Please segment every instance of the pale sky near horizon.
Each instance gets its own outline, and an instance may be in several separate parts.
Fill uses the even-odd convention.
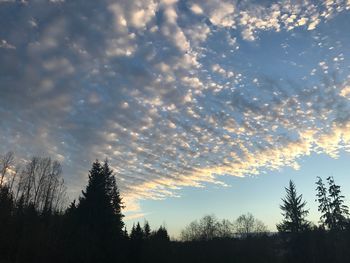
[[[342,193],[345,197],[345,203],[350,207],[350,154],[343,152],[339,158],[335,159],[323,154],[317,155],[317,154],[304,158],[301,162],[301,168],[297,170],[289,168],[283,168],[279,171],[268,172],[261,175],[241,178],[237,177],[226,176],[224,180],[229,186],[225,188],[218,187],[213,185],[208,185],[204,188],[199,188],[195,189],[189,188],[183,190],[180,198],[171,198],[161,201],[145,200],[141,204],[144,210],[149,212],[140,218],[132,219],[126,221],[126,225],[130,230],[132,225],[139,222],[143,225],[146,219],[151,225],[152,229],[156,229],[161,225],[165,225],[169,231],[173,238],[179,238],[181,230],[192,221],[197,220],[206,215],[214,215],[218,220],[227,219],[232,222],[239,216],[243,214],[250,213],[256,218],[262,221],[267,227],[269,231],[275,232],[277,223],[281,222],[282,218],[281,211],[279,207],[282,203],[281,198],[285,197],[285,189],[291,179],[296,185],[297,193],[303,195],[303,200],[307,202],[306,208],[310,210],[307,219],[316,225],[319,224],[320,214],[317,209],[318,205],[316,201],[316,177],[319,176],[323,179],[325,183],[328,176],[333,176],[335,180],[336,184],[340,185]]]
[[[317,222],[318,217],[314,191],[316,176],[333,176],[342,187],[345,195],[350,198],[350,180],[347,174],[350,144],[350,29],[350,0],[305,1],[191,0],[83,0],[36,0],[30,1],[0,0],[0,154],[10,150],[15,152],[18,159],[25,160],[32,155],[49,155],[62,163],[70,197],[76,198],[87,181],[87,173],[93,160],[108,158],[116,174],[126,207],[125,211],[128,227],[136,220],[148,219],[154,228],[165,222],[173,236],[178,235],[180,229],[191,221],[212,213],[219,218],[233,219],[243,213],[250,212],[268,225],[271,231],[281,218],[278,207],[289,179],[293,179],[310,206],[310,220]]]

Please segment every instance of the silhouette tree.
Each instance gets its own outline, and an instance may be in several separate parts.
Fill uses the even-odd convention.
[[[167,231],[165,227],[161,225],[158,229],[152,232],[149,241],[150,242],[146,254],[148,256],[149,260],[145,262],[172,262],[173,258],[171,256],[170,239]]]
[[[318,179],[316,183],[317,187],[316,186],[317,195],[316,193],[317,199],[315,200],[319,202],[318,211],[322,212],[320,219],[323,225],[328,227],[331,229],[334,225],[333,219],[330,206],[330,199],[328,195],[326,187],[323,182],[322,178],[318,177],[317,176]]]
[[[122,199],[120,195],[119,190],[117,186],[115,177],[113,173],[113,170],[109,168],[108,162],[106,159],[105,161],[102,168],[102,173],[103,175],[106,179],[106,188],[107,196],[109,197],[111,206],[112,206],[114,223],[117,230],[118,236],[123,235],[123,231],[124,223],[122,220],[124,216],[121,212],[121,209],[124,208],[124,207],[122,203]]]
[[[114,177],[113,172],[109,167],[107,160],[102,164],[96,160],[93,164],[89,174],[89,181],[85,191],[83,191],[76,209],[78,220],[78,224],[80,228],[80,241],[82,244],[80,253],[82,253],[82,260],[88,262],[110,262],[114,256],[117,245],[122,241],[124,224],[122,220],[123,216],[121,212],[122,202]]]
[[[185,241],[198,240],[211,240],[219,236],[220,234],[220,223],[217,218],[213,215],[206,215],[200,219],[199,222],[196,220],[192,222],[187,226],[185,228],[181,233],[181,239]]]
[[[235,230],[237,234],[241,237],[246,237],[255,235],[259,235],[263,234],[267,232],[267,228],[263,222],[259,220],[254,218],[254,217],[251,213],[247,213],[238,217],[235,222]]]
[[[123,236],[124,239],[126,240],[130,239],[129,238],[128,232],[126,227],[124,227]]]
[[[329,184],[329,189],[330,205],[332,211],[332,215],[334,219],[335,225],[336,223],[335,227],[339,230],[343,230],[347,226],[349,214],[349,208],[344,203],[344,198],[345,198],[341,193],[340,186],[335,184],[334,178],[332,177],[328,177],[327,180]]]
[[[145,235],[143,229],[141,227],[139,221],[136,225],[136,228],[133,224],[133,227],[131,231],[130,238],[133,241],[142,241],[144,239]]]
[[[13,153],[9,152],[0,158],[0,262],[59,262],[61,258],[58,256],[64,253],[58,253],[63,242],[61,234],[63,232],[61,223],[63,205],[65,205],[65,187],[61,172],[61,166],[57,161],[53,161],[47,157],[34,157],[22,168],[16,164]]]
[[[234,224],[228,220],[227,219],[223,219],[218,225],[218,237],[221,238],[229,238],[233,237],[234,231],[233,232],[234,226]]]
[[[6,186],[0,186],[0,255],[5,255],[7,251],[11,249],[10,245],[12,240],[11,235],[12,234],[10,230],[11,228],[11,215],[13,211],[14,206],[13,199],[8,187]],[[1,261],[1,256],[0,258],[0,263]]]
[[[150,226],[148,222],[149,221],[145,221],[143,229],[144,235],[147,240],[150,236],[151,232],[151,230]]]
[[[122,202],[113,173],[107,161],[103,163],[95,162],[89,172],[89,181],[78,202],[72,201],[64,213],[60,212],[63,203],[62,194],[65,189],[61,175],[60,164],[48,158],[34,157],[22,168],[15,170],[15,163],[6,161],[4,166],[0,164],[0,220],[0,262],[32,263],[55,262],[130,262],[150,263],[161,262],[270,262],[349,262],[350,256],[349,243],[350,229],[346,228],[348,219],[348,208],[344,202],[345,198],[341,193],[340,186],[336,185],[332,177],[327,178],[327,188],[319,177],[317,184],[317,196],[320,203],[319,209],[324,213],[322,218],[326,227],[335,231],[328,231],[323,227],[307,229],[309,224],[305,219],[307,212],[301,195],[297,195],[294,183],[290,182],[281,208],[285,217],[278,230],[285,232],[293,232],[297,234],[267,235],[256,235],[256,233],[267,231],[265,225],[250,214],[241,215],[235,221],[219,220],[213,215],[206,216],[191,223],[182,233],[182,241],[170,240],[167,230],[164,226],[152,231],[147,220],[142,227],[139,222],[134,225],[129,236],[123,223]],[[237,238],[236,232],[241,236],[250,238]]]
[[[306,202],[302,200],[302,195],[297,195],[296,189],[295,185],[291,179],[288,188],[285,188],[286,192],[286,197],[282,199],[283,204],[280,207],[282,211],[282,214],[284,217],[283,221],[279,224],[277,226],[278,231],[283,232],[287,232],[296,233],[304,231],[310,227],[310,223],[304,218],[308,215],[308,210],[305,210]]]
[[[154,231],[152,235],[152,239],[155,240],[166,242],[169,242],[170,240],[168,233],[165,227],[163,226],[161,226],[157,229],[159,230]]]
[[[9,170],[14,163],[14,154],[13,152],[9,152],[2,156],[0,156],[0,186],[4,186],[3,185],[5,181],[5,178]]]
[[[142,257],[144,241],[144,237],[145,237],[143,229],[141,227],[139,221],[136,225],[133,225],[130,235],[130,249],[129,253],[130,253],[129,257],[131,262],[140,262]]]
[[[15,191],[14,197],[16,201],[23,196],[25,206],[33,205],[37,211],[42,212],[53,211],[53,212],[57,211],[61,212],[66,203],[66,190],[65,183],[62,176],[62,170],[61,165],[58,161],[54,161],[47,157],[33,157],[25,166],[21,171],[17,171],[19,173],[15,183],[14,181],[14,177],[10,184],[11,189],[13,188]],[[14,176],[18,174],[15,172]]]
[[[328,192],[321,178],[317,176],[318,180],[316,183],[317,187],[316,189],[317,193],[316,196],[319,203],[318,209],[322,214],[320,219],[324,226],[325,226],[329,229],[334,230],[344,230],[348,223],[349,210],[348,207],[344,203],[344,197],[341,193],[340,186],[336,185],[333,177],[327,177],[328,187],[329,185]]]
[[[239,216],[233,223],[225,219],[220,221],[213,215],[207,215],[202,218],[198,221],[196,220],[192,222],[181,231],[181,240],[186,241],[207,241],[215,239],[221,239],[230,238],[234,237],[235,232],[241,237],[245,237],[257,235],[260,235],[267,232],[267,228],[262,221],[254,218],[254,216],[249,213],[248,214]]]

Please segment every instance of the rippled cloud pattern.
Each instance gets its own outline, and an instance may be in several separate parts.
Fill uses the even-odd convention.
[[[221,175],[241,176],[256,175],[262,172],[288,166],[298,169],[298,160],[303,156],[322,152],[336,158],[340,150],[350,150],[350,74],[349,70],[350,32],[347,27],[350,22],[350,0],[308,1],[235,1],[119,0],[83,1],[45,0],[22,1],[0,0],[0,151],[14,150],[23,159],[32,154],[48,154],[62,161],[72,196],[78,195],[87,178],[87,170],[92,160],[108,158],[117,175],[130,218],[140,213],[139,199],[159,199],[181,195],[181,187],[203,187],[206,182],[226,186],[220,179]]]

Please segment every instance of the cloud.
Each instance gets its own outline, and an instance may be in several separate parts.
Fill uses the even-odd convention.
[[[124,219],[127,220],[133,220],[143,218],[148,214],[142,213],[137,213],[130,215],[126,215]]]
[[[14,46],[10,44],[5,40],[1,40],[0,44],[0,48],[9,49],[15,49],[15,46]]]
[[[0,24],[3,29],[0,35],[0,129],[0,151],[13,150],[24,159],[31,154],[48,154],[62,161],[72,197],[76,197],[86,182],[91,161],[108,157],[116,173],[130,218],[141,213],[139,200],[178,197],[183,187],[205,187],[206,182],[226,186],[220,179],[221,175],[244,176],[253,175],[287,166],[298,168],[298,160],[305,155],[323,152],[335,157],[343,150],[349,150],[349,81],[347,44],[350,38],[341,20],[348,19],[346,11],[350,5],[345,1],[326,1],[317,5],[310,1],[299,2],[221,1],[119,1],[105,0],[99,1],[0,2]]]

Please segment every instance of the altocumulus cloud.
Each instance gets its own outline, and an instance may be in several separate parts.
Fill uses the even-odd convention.
[[[298,158],[313,153],[326,153],[336,158],[340,150],[350,150],[350,129],[349,34],[345,25],[350,21],[350,1],[226,1],[222,0],[202,1],[153,0],[51,1],[9,1],[0,1],[0,139],[1,151],[14,150],[22,159],[31,154],[48,154],[62,161],[72,196],[76,196],[86,180],[86,171],[93,159],[108,157],[117,175],[130,218],[141,215],[138,199],[161,199],[180,194],[180,187],[203,187],[203,183],[213,183],[225,186],[219,175],[246,176],[287,166],[298,168]]]

